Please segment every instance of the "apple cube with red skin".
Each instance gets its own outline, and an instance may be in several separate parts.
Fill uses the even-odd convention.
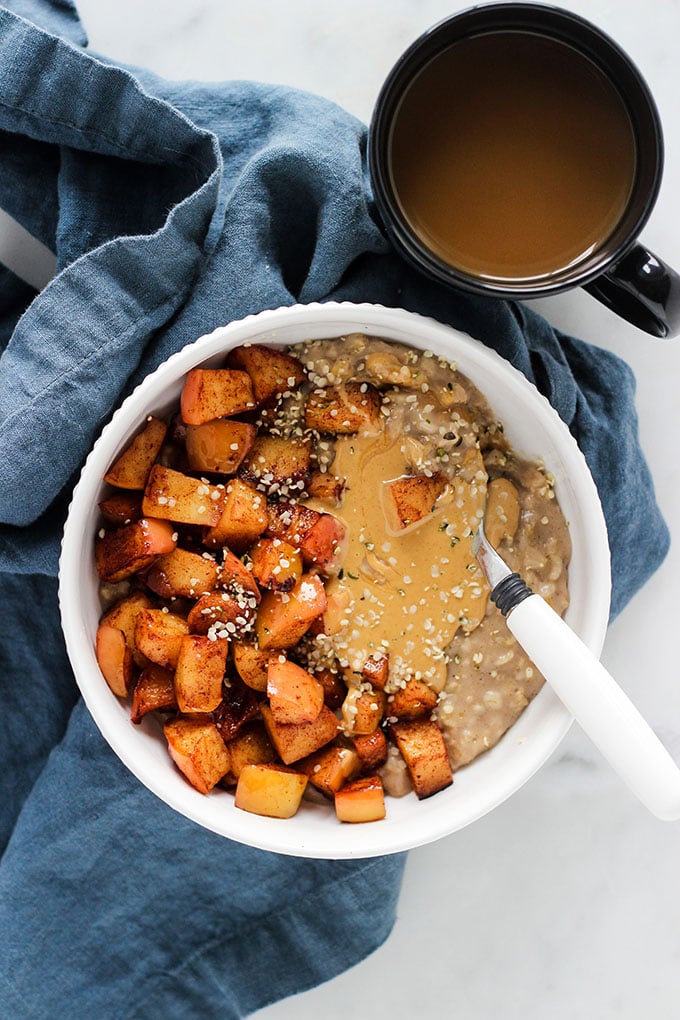
[[[252,385],[250,377],[246,372],[228,369],[205,369],[197,368],[189,371],[185,379],[180,401],[182,419],[186,425],[199,425],[219,418],[232,416],[254,408],[255,404]]]
[[[134,723],[140,723],[143,717],[150,712],[163,711],[171,711],[176,712],[178,707],[175,693],[173,672],[153,663],[143,669],[134,687],[132,697],[131,718]]]
[[[264,531],[268,520],[265,496],[252,486],[234,477],[226,484],[226,496],[220,516],[206,532],[203,541],[206,546],[211,547],[228,546],[231,551],[244,553]]]
[[[182,639],[190,630],[186,619],[178,614],[152,608],[140,610],[135,627],[135,644],[139,652],[152,662],[167,668],[175,669]]]
[[[324,689],[320,682],[310,673],[282,655],[270,657],[268,666],[267,693],[272,716],[277,723],[294,724],[313,722],[319,715],[324,704]]]
[[[337,435],[379,431],[382,426],[380,409],[381,401],[379,393],[371,384],[354,381],[345,384],[312,391],[307,398],[305,408],[305,427]]]
[[[209,527],[214,525],[220,520],[226,501],[226,491],[223,485],[215,486],[203,480],[194,478],[179,471],[157,464],[152,469],[144,493],[142,506],[144,514],[179,523]]]
[[[194,788],[205,796],[229,770],[230,764],[229,752],[213,723],[204,716],[194,718],[179,717],[165,724],[163,728],[168,745],[169,754],[177,766]]]
[[[278,818],[289,818],[297,814],[307,783],[307,777],[294,770],[275,764],[250,764],[241,769],[235,795],[235,806],[240,809],[263,816]]]
[[[214,560],[177,546],[172,552],[158,557],[144,573],[144,582],[153,592],[164,598],[174,598],[178,597],[195,598],[212,590],[216,587],[218,579],[218,565]]]
[[[346,529],[339,519],[328,513],[321,513],[302,504],[285,501],[281,501],[269,506],[266,533],[268,537],[279,538],[300,549],[305,564],[318,566],[326,572],[338,568],[345,540]]]
[[[196,425],[187,425],[185,441],[189,466],[193,471],[223,474],[232,474],[237,470],[254,443],[257,433],[257,427],[249,423],[222,418]]]
[[[381,820],[386,817],[386,813],[383,784],[379,775],[375,774],[350,781],[340,788],[335,795],[334,799],[337,818],[343,822],[358,823]]]
[[[119,697],[126,697],[131,689],[135,675],[132,654],[126,642],[125,635],[122,630],[101,622],[97,630],[95,649],[97,661],[104,677],[111,690]]]
[[[223,640],[210,640],[207,636],[191,634],[182,637],[175,672],[174,686],[179,710],[184,713],[200,712],[205,713],[211,712],[218,707],[222,699],[222,684],[225,672],[229,644]]]
[[[303,570],[302,557],[299,550],[283,540],[276,538],[260,538],[250,550],[250,556],[252,567],[252,574],[257,583],[262,587],[277,591],[289,591],[301,577]]]
[[[317,575],[304,574],[289,593],[283,593],[268,591],[264,594],[256,616],[255,627],[259,649],[264,650],[294,647],[303,636],[314,619],[325,611],[327,602],[323,583]]]
[[[314,722],[295,724],[278,723],[274,718],[269,706],[264,702],[261,706],[261,715],[269,737],[279,756],[285,764],[290,764],[308,756],[333,740],[338,734],[338,721],[333,712],[324,705]]]
[[[158,456],[165,440],[168,426],[160,420],[150,415],[145,425],[105,474],[104,480],[115,487],[131,490],[141,490],[145,488],[150,471]]]
[[[438,499],[442,496],[448,486],[447,478],[440,472],[434,472],[431,476],[420,474],[396,479],[383,484],[383,504],[388,525],[393,532],[397,533],[429,517],[435,512]]]
[[[264,403],[287,392],[295,390],[306,378],[304,367],[298,359],[280,350],[256,344],[236,348],[230,352],[227,360],[230,367],[245,370],[251,378],[254,395],[258,404]]]
[[[101,580],[111,583],[116,583],[127,578],[147,566],[158,556],[172,551],[175,547],[177,539],[174,529],[167,521],[144,517],[144,518],[98,536],[95,543],[95,557],[98,574]]]
[[[442,733],[436,722],[424,718],[411,721],[401,721],[390,725],[390,734],[397,746],[405,762],[417,796],[421,799],[428,797],[452,784],[453,777],[447,749]]]

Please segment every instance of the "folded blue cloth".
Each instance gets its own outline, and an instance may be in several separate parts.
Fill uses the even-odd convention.
[[[0,1012],[11,1018],[224,1018],[244,1016],[263,1005],[327,979],[365,956],[389,934],[394,918],[404,857],[343,862],[283,858],[234,844],[185,821],[145,790],[122,766],[99,735],[77,695],[61,638],[56,598],[58,544],[70,490],[92,441],[125,393],[168,355],[214,327],[263,308],[319,300],[373,301],[423,312],[479,337],[536,382],[571,429],[588,460],[602,499],[611,541],[615,615],[664,558],[669,540],[638,443],[632,373],[616,356],[564,335],[520,305],[456,294],[413,273],[393,254],[375,219],[365,170],[365,128],[339,108],[314,96],[271,85],[175,83],[116,67],[89,55],[76,12],[70,0],[17,0],[0,8],[0,205],[57,253],[58,274],[38,296],[8,271],[0,270],[0,599],[0,842]]]

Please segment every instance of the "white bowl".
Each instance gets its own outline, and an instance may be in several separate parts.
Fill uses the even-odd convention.
[[[232,793],[217,788],[207,797],[192,789],[172,763],[157,725],[146,718],[140,726],[130,722],[129,708],[110,691],[99,670],[93,649],[100,610],[93,538],[98,525],[103,473],[150,412],[161,416],[178,403],[183,377],[192,366],[220,364],[226,351],[247,341],[283,345],[359,331],[444,354],[476,383],[489,400],[513,447],[527,457],[542,458],[556,480],[556,493],[570,528],[573,551],[569,572],[570,605],[565,619],[596,655],[601,651],[609,615],[610,567],[606,528],[597,492],[585,460],[564,422],[525,377],[483,344],[451,328],[414,313],[367,304],[334,303],[293,306],[260,313],[232,323],[196,340],[166,361],[128,396],[94,445],[76,487],[65,528],[61,555],[59,597],[67,651],[86,705],[109,745],[140,781],[175,810],[211,830],[242,843],[285,854],[324,858],[358,858],[391,853],[426,844],[460,829],[486,814],[520,788],[554,751],[570,727],[571,716],[546,684],[516,723],[495,747],[455,774],[454,785],[422,802],[413,795],[388,799],[386,820],[357,825],[339,823],[329,805],[304,801],[299,813],[290,820],[271,819],[236,810]]]

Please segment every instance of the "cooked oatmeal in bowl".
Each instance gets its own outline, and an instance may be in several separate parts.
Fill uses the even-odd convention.
[[[93,450],[75,495],[64,542],[61,589],[67,643],[72,609],[65,609],[75,508],[91,528],[97,558],[87,553],[85,587],[94,605],[79,605],[98,676],[84,678],[72,635],[69,648],[88,706],[112,746],[145,784],[179,811],[227,836],[281,852],[337,857],[393,852],[453,832],[504,799],[544,761],[569,726],[569,718],[509,634],[470,547],[479,519],[506,560],[594,647],[604,636],[608,590],[606,536],[592,480],[565,426],[524,378],[471,338],[410,313],[367,306],[329,305],[283,309],[224,327],[175,355],[132,394]],[[130,452],[139,477],[125,489]],[[278,383],[266,390],[271,365],[278,366]],[[129,518],[110,518],[119,501]]]

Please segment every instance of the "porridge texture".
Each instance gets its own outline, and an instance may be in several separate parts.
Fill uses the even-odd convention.
[[[489,598],[489,589],[471,550],[471,537],[483,514],[488,535],[509,564],[562,615],[568,605],[567,576],[570,547],[568,528],[555,497],[551,477],[541,465],[524,460],[511,449],[503,430],[481,392],[451,364],[436,355],[359,334],[333,340],[313,341],[296,350],[322,400],[328,386],[367,385],[381,389],[380,421],[374,430],[335,436],[321,452],[322,466],[345,484],[336,514],[346,525],[349,541],[340,572],[328,587],[336,618],[324,633],[306,641],[308,659],[327,664],[339,663],[359,696],[362,688],[361,665],[371,656],[389,655],[386,716],[390,720],[390,705],[412,677],[424,683],[438,695],[433,713],[443,733],[454,770],[494,745],[514,722],[542,686],[543,679],[510,634],[501,615]],[[381,773],[387,792],[397,796],[411,789],[409,774],[398,748],[393,745]],[[408,484],[400,493],[400,481],[417,479],[430,496],[429,514],[408,519]],[[352,729],[351,698],[342,711],[348,731]]]

